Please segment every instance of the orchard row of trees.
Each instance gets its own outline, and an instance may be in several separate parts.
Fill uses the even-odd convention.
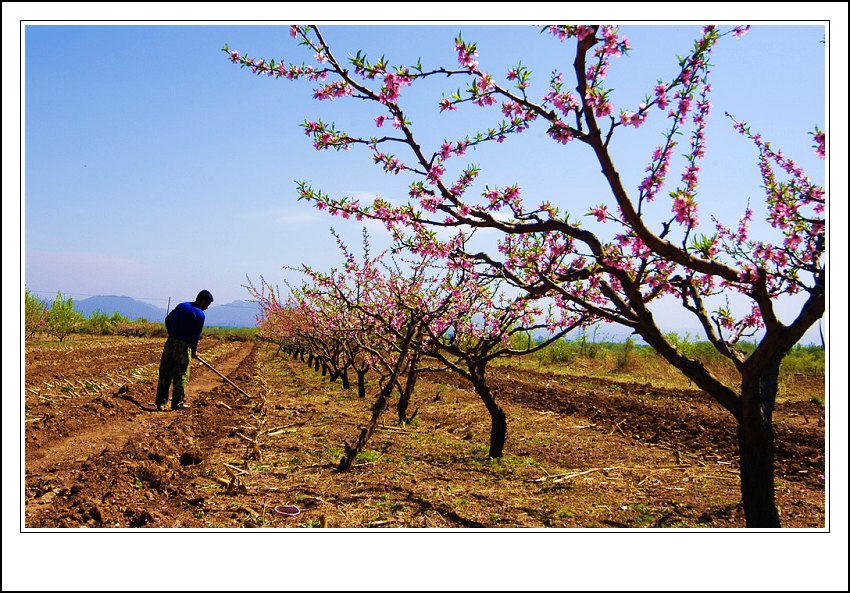
[[[134,321],[127,317],[116,312],[111,315],[97,311],[93,312],[87,317],[74,308],[73,299],[58,292],[50,305],[25,288],[24,302],[25,308],[25,339],[30,340],[38,333],[45,333],[63,342],[70,335],[80,333],[99,335],[148,336],[165,336],[165,331],[163,325],[149,322],[142,319]]]
[[[588,321],[588,315],[551,303],[545,312],[537,299],[523,292],[511,298],[503,289],[504,279],[480,276],[468,259],[427,255],[406,257],[388,250],[372,258],[368,238],[364,230],[363,253],[359,258],[337,237],[345,265],[323,273],[305,265],[298,269],[308,278],[302,286],[290,287],[287,301],[262,279],[260,287],[249,286],[253,296],[262,304],[261,334],[335,381],[340,378],[344,388],[349,388],[349,371],[356,373],[359,397],[366,397],[364,375],[371,369],[379,375],[380,390],[374,405],[372,418],[353,446],[348,444],[339,469],[347,470],[370,436],[387,407],[394,389],[398,391],[397,411],[399,422],[408,423],[416,414],[407,415],[409,404],[421,365],[427,358],[469,379],[491,417],[490,457],[502,457],[507,431],[505,415],[487,384],[486,368],[495,358],[536,352]],[[531,341],[532,332],[548,331],[547,339]]]
[[[364,148],[384,173],[409,177],[406,195],[364,204],[350,198],[330,196],[305,181],[296,182],[299,197],[334,215],[380,221],[393,236],[395,257],[355,258],[344,247],[345,269],[321,272],[301,267],[308,280],[285,305],[268,297],[267,319],[297,315],[303,345],[324,331],[347,336],[359,349],[356,356],[385,375],[370,424],[346,451],[347,461],[373,429],[404,369],[415,368],[420,356],[430,356],[471,379],[492,417],[491,454],[499,454],[500,411],[486,385],[486,364],[510,347],[511,334],[540,328],[555,336],[599,319],[629,328],[733,415],[737,422],[742,496],[748,527],[779,527],[774,494],[774,433],[772,421],[781,359],[825,313],[826,193],[797,164],[744,122],[728,114],[730,123],[753,148],[753,161],[761,176],[764,203],[755,210],[748,202],[735,225],[714,217],[708,230],[700,226],[698,191],[711,105],[711,55],[723,38],[744,36],[749,27],[704,26],[691,48],[660,78],[647,79],[646,98],[639,106],[615,110],[613,90],[607,81],[610,64],[630,50],[630,42],[611,25],[564,25],[543,28],[570,51],[573,60],[564,71],[553,70],[542,94],[531,95],[532,74],[520,61],[502,76],[480,65],[476,45],[457,37],[455,66],[393,65],[384,57],[372,62],[360,51],[343,63],[316,26],[292,26],[289,32],[317,61],[312,65],[253,58],[224,46],[230,60],[257,75],[316,82],[315,100],[355,100],[375,107],[374,126],[393,125],[382,136],[347,133],[340,124],[307,119],[302,125],[318,150]],[[569,155],[583,149],[594,160],[609,195],[600,203],[587,203],[583,218],[605,224],[583,225],[581,216],[524,196],[519,185],[481,186],[479,165],[461,165],[471,148],[510,143],[512,137],[536,126]],[[407,97],[420,82],[431,79],[461,79],[463,85],[444,94],[435,107],[448,113],[471,105],[494,111],[499,123],[475,134],[451,137],[433,146],[421,139],[408,113]],[[724,382],[662,332],[656,317],[659,305],[672,303],[693,316],[714,348],[737,368],[739,381]],[[613,156],[614,141],[651,118],[663,118],[665,132],[649,155],[645,178],[635,187],[626,186]],[[797,295],[795,315],[782,321],[776,304],[789,295]],[[333,363],[333,346],[330,350],[304,349],[341,372],[345,362]],[[500,237],[495,248],[471,241],[482,228]],[[770,224],[762,237],[751,237],[751,223],[756,212]],[[826,156],[825,133],[816,127],[811,133],[818,156]],[[744,350],[739,345],[743,338],[755,339],[756,348]],[[680,167],[679,179],[670,181],[670,170]],[[568,196],[569,186],[552,184]]]

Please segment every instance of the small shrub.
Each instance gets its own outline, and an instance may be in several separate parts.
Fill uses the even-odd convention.
[[[111,335],[117,322],[113,321],[113,317],[99,311],[93,311],[90,315],[83,327],[83,330],[88,333],[95,335]]]
[[[25,289],[25,339],[29,339],[34,335],[36,331],[42,331],[45,327],[48,314],[47,304],[32,293],[27,289]]]
[[[617,350],[617,370],[622,371],[628,370],[630,367],[632,362],[635,345],[635,340],[630,335]]]
[[[576,355],[575,349],[573,345],[565,340],[561,339],[554,342],[542,350],[538,354],[538,358],[541,364],[550,365],[559,364],[568,365],[573,361]]]
[[[167,333],[164,324],[140,320],[133,322],[122,322],[115,325],[114,334],[127,337],[167,337]]]
[[[51,306],[47,317],[46,328],[47,332],[57,338],[62,343],[68,335],[78,332],[82,327],[85,321],[85,317],[74,309],[73,300],[69,297],[64,297],[61,292],[58,292]]]
[[[785,374],[795,374],[813,376],[825,375],[825,349],[819,346],[807,346],[797,345],[786,355],[781,364],[781,372]]]

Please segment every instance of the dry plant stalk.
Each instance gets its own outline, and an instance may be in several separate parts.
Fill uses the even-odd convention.
[[[226,463],[224,463],[225,469],[231,478],[227,485],[226,493],[247,494],[248,490],[241,477],[241,476],[249,473],[248,471]]]

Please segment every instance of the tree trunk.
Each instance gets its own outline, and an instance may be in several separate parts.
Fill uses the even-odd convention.
[[[748,377],[745,373],[742,383],[743,410],[738,432],[740,463],[741,490],[746,519],[746,527],[751,528],[780,528],[780,522],[774,494],[774,432],[772,424],[772,413],[778,388],[778,378],[779,366],[782,356],[776,356],[759,375]]]
[[[401,392],[397,406],[397,410],[399,422],[403,424],[407,424],[411,422],[415,416],[416,412],[409,418],[407,416],[407,411],[409,404],[417,379],[417,370],[419,353],[415,352],[411,358],[408,368],[408,373],[404,388]]]
[[[488,457],[493,458],[500,458],[503,454],[503,450],[506,440],[507,426],[505,413],[497,403],[485,380],[485,368],[471,369],[472,381],[475,391],[482,399],[490,415],[491,419],[490,445]]]
[[[321,376],[323,377],[327,375],[329,368],[327,364],[326,363],[322,363],[321,368]]]
[[[320,369],[320,361],[318,356],[317,356],[313,358],[313,367],[314,371],[318,372]]]
[[[344,444],[345,452],[339,463],[337,470],[342,473],[350,470],[356,457],[363,449],[374,431],[378,425],[379,418],[389,405],[389,399],[392,392],[393,382],[388,382],[381,391],[372,409],[372,416],[366,426],[362,428],[358,437],[353,446],[346,441]]]
[[[414,334],[412,325],[411,325],[401,345],[399,355],[388,380],[382,388],[378,398],[373,406],[371,419],[361,430],[357,440],[353,446],[344,441],[345,452],[337,468],[340,473],[350,470],[355,458],[364,447],[371,435],[377,427],[381,414],[388,408],[390,398]]]
[[[314,357],[312,353],[309,353],[307,363],[308,366],[313,366],[314,361]]]
[[[362,371],[355,369],[357,376],[358,393],[358,397],[365,399],[366,395],[365,376],[368,371],[368,369]]]
[[[340,373],[340,375],[342,382],[342,386],[344,389],[349,390],[351,386],[350,383],[348,375],[347,369],[343,369]]]

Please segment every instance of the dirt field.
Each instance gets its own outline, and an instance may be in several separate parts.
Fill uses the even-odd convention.
[[[161,341],[136,338],[76,338],[72,344],[29,344],[26,351],[24,528],[584,528],[743,528],[733,418],[700,392],[655,387],[509,366],[493,368],[493,387],[508,416],[508,438],[504,459],[487,459],[489,418],[482,403],[462,380],[444,373],[432,373],[419,382],[411,407],[420,411],[411,426],[399,426],[392,408],[349,474],[335,472],[346,440],[352,442],[369,417],[371,401],[328,381],[302,363],[259,343],[202,340],[201,355],[253,397],[248,400],[210,371],[194,362],[187,397],[189,411],[156,413],[153,404]],[[784,528],[823,528],[825,524],[824,410],[807,392],[823,394],[823,384],[801,381],[799,397],[781,397],[775,413],[777,436],[776,493]],[[297,505],[300,515],[286,516],[281,505]]]

